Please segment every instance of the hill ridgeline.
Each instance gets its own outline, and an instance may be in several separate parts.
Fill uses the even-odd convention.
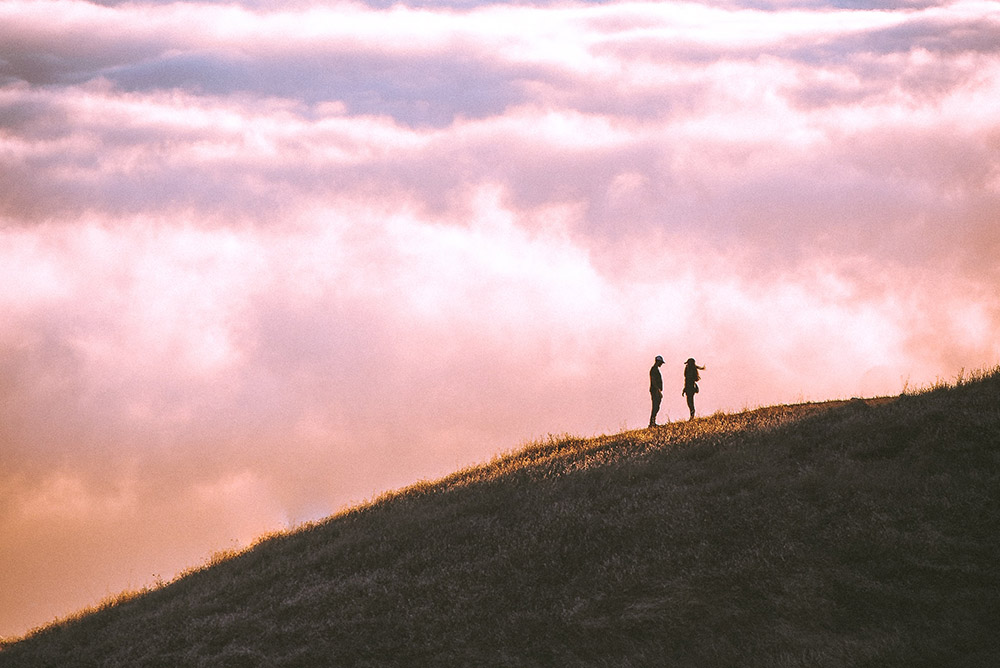
[[[267,540],[167,584],[36,631],[0,651],[0,667],[65,666],[137,667],[176,666],[517,666],[994,667],[1000,659],[1000,369],[949,386],[900,397],[770,407],[596,438],[549,439],[435,482],[420,483],[323,521]]]

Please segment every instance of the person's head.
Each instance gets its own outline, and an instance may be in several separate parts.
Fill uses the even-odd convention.
[[[696,365],[695,359],[693,358],[689,358],[686,362],[687,365],[692,366]]]
[[[664,364],[664,360],[662,356],[658,355],[655,358],[655,364],[658,366]]]

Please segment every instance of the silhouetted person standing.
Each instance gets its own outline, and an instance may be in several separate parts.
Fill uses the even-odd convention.
[[[697,383],[700,379],[699,370],[704,370],[706,366],[698,366],[693,358],[689,358],[686,362],[684,370],[684,388],[681,395],[686,395],[691,419],[695,417],[695,410],[694,395],[700,391]]]
[[[657,355],[654,364],[650,369],[649,373],[650,379],[650,391],[652,407],[649,424],[649,428],[656,426],[655,420],[662,401],[663,387],[662,375],[659,369],[664,363],[662,356]]]

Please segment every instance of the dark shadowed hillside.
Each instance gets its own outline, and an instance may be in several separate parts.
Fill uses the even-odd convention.
[[[1000,378],[996,370],[983,378],[902,398],[772,407],[593,439],[551,439],[437,482],[415,486],[300,531],[270,539],[241,554],[186,576],[166,586],[39,631],[0,652],[0,666],[809,666],[990,667],[1000,665]]]

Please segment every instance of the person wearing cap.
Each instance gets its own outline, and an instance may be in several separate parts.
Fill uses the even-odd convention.
[[[650,379],[650,391],[652,407],[649,424],[649,428],[656,426],[655,420],[662,400],[663,390],[663,385],[662,376],[659,367],[664,364],[663,357],[659,355],[655,357],[654,365],[650,369],[649,373]]]
[[[682,391],[682,396],[686,394],[687,402],[690,412],[690,419],[693,419],[695,415],[694,395],[700,391],[697,383],[700,379],[699,370],[704,370],[706,366],[698,366],[693,358],[689,358],[685,363],[684,374],[684,388]]]

